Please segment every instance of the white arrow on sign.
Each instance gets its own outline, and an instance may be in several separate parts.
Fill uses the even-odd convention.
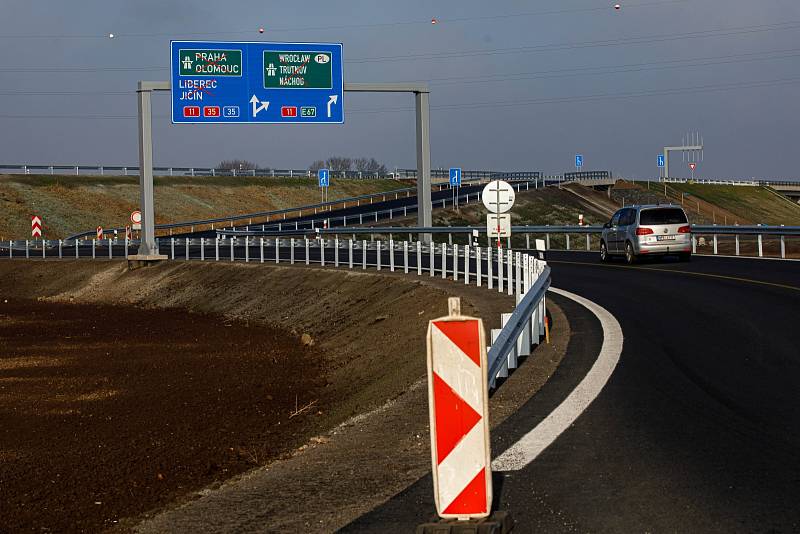
[[[260,101],[254,94],[250,100],[252,107],[252,116],[255,118],[260,111],[267,111],[270,103],[269,101]]]
[[[331,95],[327,104],[327,117],[331,119],[332,115],[331,106],[338,103],[338,94],[336,95]]]

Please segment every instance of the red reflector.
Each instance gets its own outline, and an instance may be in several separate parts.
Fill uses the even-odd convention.
[[[653,229],[640,227],[641,228],[637,228],[636,233],[638,235],[649,235],[654,233]]]
[[[678,233],[691,233],[691,227],[688,225],[684,226],[683,226],[678,229]]]

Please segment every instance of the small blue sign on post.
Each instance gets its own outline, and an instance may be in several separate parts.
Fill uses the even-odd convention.
[[[330,171],[327,169],[320,169],[318,172],[318,179],[319,187],[329,187],[330,183]]]
[[[172,123],[228,124],[233,123],[344,123],[342,45],[327,43],[214,42],[187,41],[171,41],[171,73]]]
[[[462,168],[449,168],[449,179],[451,187],[461,187],[462,172]]]
[[[583,165],[583,155],[578,154],[578,155],[575,156],[575,165],[577,168],[581,168]]]
[[[658,154],[657,159],[657,164],[659,168],[661,168],[665,167],[665,159],[663,154]]]

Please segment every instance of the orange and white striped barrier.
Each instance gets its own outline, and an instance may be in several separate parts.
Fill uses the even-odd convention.
[[[459,298],[449,298],[449,315],[429,322],[427,342],[429,405],[434,496],[438,515],[443,518],[470,519],[488,517],[491,511],[492,491],[489,437],[487,363],[485,334],[481,319],[461,316]]]

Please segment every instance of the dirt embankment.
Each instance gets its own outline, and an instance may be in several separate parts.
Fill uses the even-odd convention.
[[[45,239],[57,239],[100,226],[107,228],[129,225],[130,213],[139,207],[138,176],[66,176],[0,175],[0,240],[25,238],[30,235],[30,217],[35,214],[42,218]],[[300,178],[241,177],[157,177],[155,183],[156,223],[171,223],[282,209],[321,202],[316,179]],[[392,180],[351,180],[333,179],[328,198],[332,200],[408,187],[403,183]]]
[[[510,297],[448,281],[326,269],[235,264],[170,263],[130,272],[119,262],[14,262],[0,262],[0,445],[3,527],[13,530],[96,531],[113,526],[252,467],[292,454],[300,445],[356,415],[372,410],[399,396],[424,375],[424,335],[428,319],[446,314],[446,296],[462,295],[464,312],[485,318],[487,328],[498,327],[499,314],[512,308]],[[388,437],[398,430],[385,428]]]

